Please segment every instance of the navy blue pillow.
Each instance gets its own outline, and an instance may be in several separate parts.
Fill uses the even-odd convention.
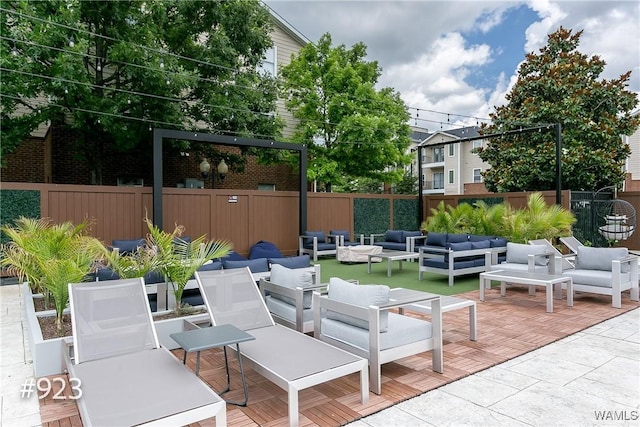
[[[252,273],[264,272],[268,272],[268,262],[267,258],[258,258],[258,259],[238,261],[223,260],[223,269],[229,269],[249,267]]]
[[[270,264],[278,264],[290,269],[302,268],[311,267],[310,259],[310,255],[301,255],[303,256],[298,256],[278,258],[273,258],[269,259]]]
[[[472,249],[486,249],[490,248],[490,241],[488,240],[483,240],[481,241],[474,241],[470,242],[472,247]]]
[[[447,243],[447,233],[442,233],[430,232],[427,234],[426,245],[431,246],[436,246],[445,247]]]
[[[491,239],[490,242],[490,247],[494,248],[495,247],[506,247],[507,245],[508,240],[506,238],[500,237],[496,237],[498,238]]]
[[[329,235],[338,236],[344,236],[344,242],[349,242],[350,240],[350,232],[347,230],[330,230],[329,233]]]
[[[472,249],[472,242],[461,242],[459,243],[451,243],[449,244],[449,248],[454,251],[461,251],[468,250]]]
[[[388,230],[386,231],[385,240],[386,242],[390,242],[405,243],[405,241],[403,237],[403,231],[401,230]]]
[[[136,252],[138,247],[145,245],[145,239],[129,239],[127,240],[112,240],[112,247],[118,248],[119,253],[124,254]]]
[[[240,261],[247,260],[247,258],[240,254],[234,251],[230,251],[226,256],[221,259],[224,261]]]
[[[469,236],[466,234],[448,234],[447,237],[447,242],[450,243],[458,243],[465,242],[469,241]]]
[[[107,267],[102,267],[97,270],[95,274],[96,278],[100,281],[112,280],[116,280],[120,279],[119,275],[113,270],[111,268]]]
[[[199,268],[198,269],[197,271],[204,271],[221,270],[224,264],[220,261],[213,261],[213,262],[205,264]]]
[[[310,237],[317,237],[317,243],[325,243],[325,235],[323,231],[306,231],[303,235]],[[304,239],[304,243],[307,244],[313,244],[312,240],[308,238],[309,239]]]
[[[406,238],[411,237],[415,237],[422,236],[422,232],[420,231],[404,231],[403,234],[404,241],[406,241]]]
[[[280,251],[275,244],[270,242],[261,240],[255,244],[250,248],[249,255],[249,259],[264,258],[275,258],[284,257]]]
[[[491,239],[492,237],[493,236],[477,235],[472,234],[470,235],[469,236],[469,241],[473,242],[477,242]]]
[[[144,280],[146,284],[164,283],[165,279],[163,275],[158,271],[150,271],[144,275]]]

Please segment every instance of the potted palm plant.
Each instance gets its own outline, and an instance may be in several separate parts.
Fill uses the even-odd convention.
[[[193,276],[196,271],[206,263],[214,259],[226,256],[233,247],[228,240],[208,241],[204,235],[189,242],[181,239],[184,227],[179,225],[174,228],[173,232],[166,232],[153,225],[149,218],[144,218],[150,231],[146,242],[155,253],[158,261],[159,269],[171,285],[176,304],[175,310],[177,314],[189,314],[189,308],[182,305],[182,296],[188,282]]]
[[[15,221],[15,226],[5,226],[1,228],[11,240],[2,247],[1,265],[21,280],[28,282],[32,292],[43,293],[47,303],[52,302],[56,315],[56,326],[58,331],[62,331],[63,312],[68,303],[68,284],[83,281],[106,252],[104,245],[97,239],[88,235],[87,231],[90,224],[86,221],[78,225],[74,225],[70,222],[55,224],[48,218],[36,219],[22,217]]]
[[[68,283],[76,283],[87,279],[95,264],[106,253],[106,249],[100,241],[87,235],[90,224],[86,221],[78,225],[74,225],[70,222],[55,224],[48,218],[37,219],[21,217],[11,226],[1,227],[11,241],[1,246],[1,265],[24,282],[22,286],[29,345],[36,377],[58,374],[63,370],[62,350],[64,345],[63,316],[68,303]],[[55,318],[55,324],[59,338],[45,338],[38,318],[45,319],[52,316]],[[34,297],[40,297],[53,306],[54,310],[35,312]]]

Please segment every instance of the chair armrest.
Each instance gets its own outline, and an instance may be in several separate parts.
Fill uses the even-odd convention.
[[[415,252],[416,242],[421,240],[426,241],[427,236],[411,236],[406,238],[406,247],[407,251],[411,252]]]
[[[372,246],[375,242],[375,239],[378,237],[382,237],[386,236],[386,233],[379,233],[377,234],[371,234],[370,237],[370,243]]]

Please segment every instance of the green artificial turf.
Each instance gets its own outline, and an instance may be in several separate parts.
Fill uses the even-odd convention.
[[[385,284],[392,288],[406,288],[444,295],[451,295],[479,289],[479,278],[477,274],[456,277],[452,287],[448,287],[448,276],[425,272],[422,281],[418,280],[418,262],[402,261],[402,271],[399,270],[399,261],[392,261],[392,276],[387,278],[387,261],[372,264],[372,274],[367,274],[367,263],[361,263],[347,264],[338,262],[335,258],[326,257],[318,260],[317,264],[321,264],[321,283],[328,283],[331,277],[338,277],[344,279],[357,279],[360,284]]]

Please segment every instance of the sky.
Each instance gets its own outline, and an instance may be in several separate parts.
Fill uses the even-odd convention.
[[[517,69],[527,53],[537,53],[547,43],[547,35],[562,27],[576,31],[583,30],[578,49],[583,54],[600,56],[607,64],[600,79],[613,79],[628,71],[633,71],[627,89],[640,95],[640,1],[579,1],[557,0],[501,1],[413,1],[263,0],[266,4],[290,25],[313,42],[317,42],[324,33],[330,33],[334,47],[343,44],[348,48],[361,41],[367,46],[367,60],[376,61],[383,70],[377,87],[394,87],[408,106],[412,124],[434,131],[455,126],[480,124],[497,106],[506,104],[505,97],[517,79]]]

